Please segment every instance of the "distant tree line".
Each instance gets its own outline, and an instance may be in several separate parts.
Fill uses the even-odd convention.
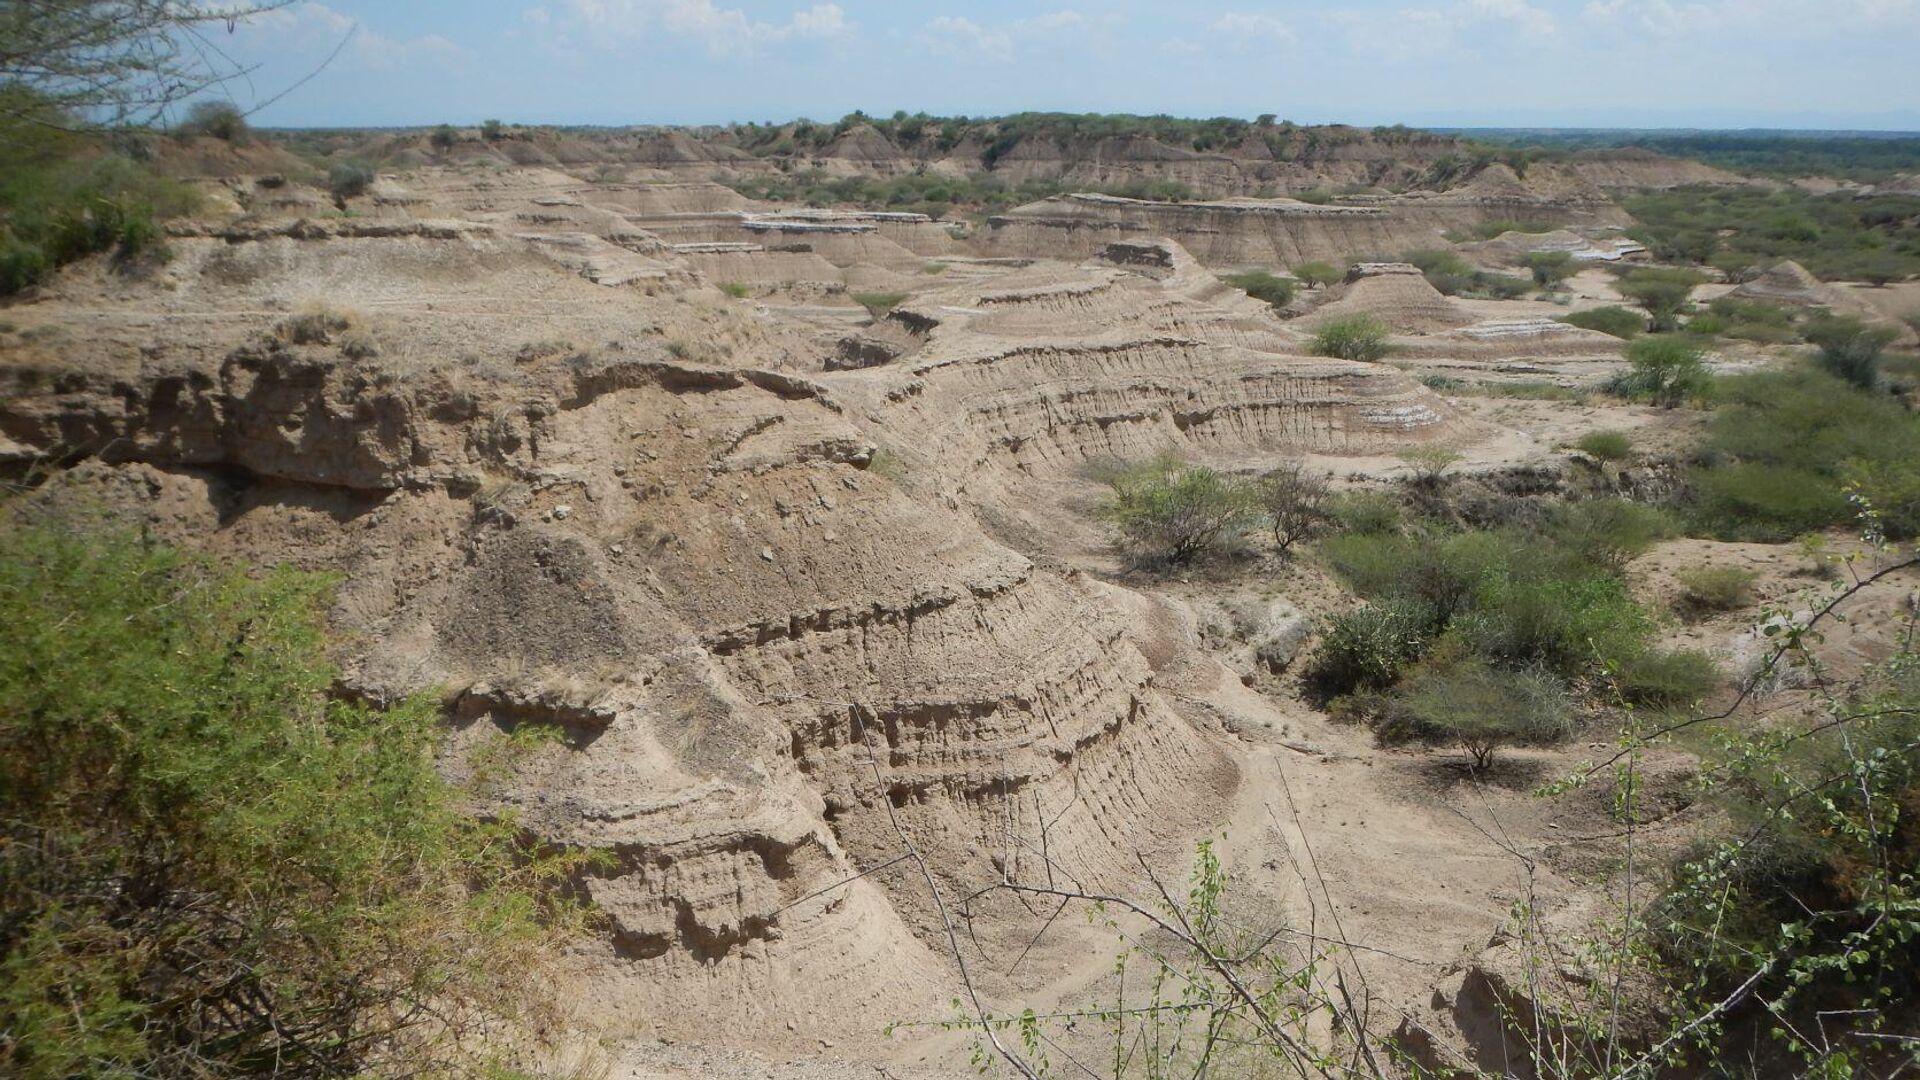
[[[1864,183],[1879,182],[1897,174],[1920,172],[1920,135],[1903,133],[1873,134],[1752,131],[1735,132],[1669,133],[1630,130],[1549,132],[1514,130],[1475,130],[1466,134],[1488,143],[1531,148],[1544,153],[1631,147],[1695,161],[1746,174],[1785,177],[1816,175],[1849,179]]]
[[[1201,119],[1154,115],[1029,112],[1000,117],[938,116],[900,111],[883,118],[856,111],[832,122],[799,121],[734,124],[722,130],[725,141],[763,158],[819,150],[858,126],[869,126],[901,149],[949,153],[966,146],[978,153],[983,164],[991,166],[1027,139],[1079,145],[1113,138],[1143,138],[1195,152],[1220,152],[1256,140],[1279,160],[1311,160],[1334,147],[1372,140],[1399,146],[1422,146],[1445,151],[1459,140],[1397,125],[1367,129],[1339,125],[1301,126],[1268,113],[1254,119],[1219,117]]]

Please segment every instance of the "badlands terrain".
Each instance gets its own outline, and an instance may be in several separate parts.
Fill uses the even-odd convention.
[[[1232,549],[1171,566],[1129,553],[1102,512],[1112,468],[1167,453],[1232,476],[1298,465],[1345,495],[1416,496],[1423,459],[1459,504],[1563,497],[1672,502],[1707,413],[1602,393],[1628,367],[1621,338],[1556,319],[1625,301],[1612,266],[1653,263],[1619,195],[1746,180],[1698,162],[1599,150],[1520,170],[1503,161],[1436,167],[1459,149],[1441,137],[1300,128],[1315,150],[1278,158],[1263,144],[1202,154],[1124,138],[1089,149],[1022,141],[993,162],[1004,183],[1045,182],[1049,195],[945,216],[778,201],[779,170],[726,140],[687,132],[332,135],[381,164],[366,189],[342,195],[281,144],[181,140],[158,158],[205,196],[200,209],[167,225],[168,260],[131,271],[97,256],[0,307],[0,457],[41,504],[97,505],[144,534],[237,562],[338,572],[339,695],[380,704],[431,692],[451,729],[441,768],[545,845],[605,854],[578,882],[601,919],[554,956],[553,994],[565,1012],[541,1067],[618,1078],[971,1076],[979,1016],[1095,1010],[1139,989],[1113,974],[1125,943],[1158,940],[1137,916],[993,888],[1003,882],[1158,902],[1161,885],[1183,896],[1201,840],[1226,867],[1229,909],[1344,995],[1350,1018],[1306,1025],[1327,1046],[1350,1046],[1357,1017],[1387,1072],[1422,1068],[1533,1076],[1514,1017],[1538,1004],[1524,923],[1574,941],[1632,903],[1636,861],[1680,853],[1718,820],[1690,786],[1694,750],[1664,743],[1644,751],[1638,829],[1621,828],[1611,776],[1551,795],[1536,790],[1613,751],[1611,712],[1556,745],[1505,749],[1492,770],[1466,768],[1457,749],[1386,746],[1302,682],[1326,621],[1359,602],[1311,543],[1281,553],[1255,528]],[[1803,612],[1825,588],[1800,546],[1690,536],[1652,542],[1623,571],[1666,646],[1699,649],[1721,666],[1720,702],[1765,649],[1749,630],[1767,608]],[[1746,283],[1719,275],[1693,295],[1828,307],[1888,325],[1920,302],[1915,286],[1822,282],[1792,267]],[[1851,597],[1821,656],[1845,673],[1893,652],[1916,579],[1907,571]],[[910,150],[857,125],[812,154],[829,180],[957,173],[985,149]],[[1530,253],[1565,251],[1575,272],[1550,295],[1443,294],[1403,253],[1454,250],[1479,270],[1522,275]],[[1703,564],[1751,570],[1751,596],[1698,619],[1671,614],[1676,575]],[[1315,355],[1318,332],[1355,314],[1384,322],[1392,351],[1376,361]],[[1112,1052],[1093,1020],[1047,1028],[1038,1050],[1061,1076]],[[1336,279],[1270,305],[1222,276],[1332,263]],[[1723,337],[1708,358],[1721,376],[1797,363],[1798,347]],[[1626,433],[1632,451],[1608,456],[1576,448],[1595,433]],[[1200,195],[1149,199],[1102,192],[1173,183]],[[1861,549],[1857,528],[1830,530],[1832,554]],[[1571,945],[1546,966],[1582,979]],[[1629,1010],[1653,1031],[1658,994]]]

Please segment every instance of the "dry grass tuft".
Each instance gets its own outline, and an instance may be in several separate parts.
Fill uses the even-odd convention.
[[[342,354],[352,359],[368,359],[379,355],[380,350],[363,314],[357,311],[315,302],[302,305],[293,315],[276,325],[273,336],[289,345],[337,345]]]

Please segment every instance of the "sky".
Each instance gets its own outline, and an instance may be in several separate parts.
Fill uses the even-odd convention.
[[[983,115],[1042,110],[1279,117],[1297,122],[1449,126],[1920,129],[1920,0],[1359,0],[1350,3],[1181,0],[838,0],[300,0],[218,35],[218,45],[256,70],[230,92],[261,126],[404,126],[498,118],[512,123],[631,124],[833,119],[852,111]]]

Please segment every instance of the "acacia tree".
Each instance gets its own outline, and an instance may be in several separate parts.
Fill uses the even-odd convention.
[[[264,0],[227,4],[198,3],[193,0],[11,0],[0,7],[0,85],[24,87],[37,102],[0,97],[0,115],[44,122],[48,111],[75,118],[74,125],[106,127],[149,123],[164,117],[171,106],[249,73],[252,69],[231,58],[213,42],[210,35],[232,31],[249,18],[286,5],[291,0]]]
[[[1562,251],[1529,252],[1524,261],[1536,285],[1543,289],[1552,289],[1575,274],[1579,268],[1570,253]]]
[[[1632,271],[1620,282],[1619,291],[1648,312],[1655,332],[1670,332],[1679,329],[1679,316],[1686,309],[1693,289],[1706,279],[1693,270],[1655,267],[1643,267]]]
[[[1326,502],[1331,493],[1327,477],[1309,473],[1296,461],[1272,470],[1260,479],[1258,487],[1259,500],[1269,519],[1276,548],[1284,554],[1297,542],[1309,535],[1327,520]]]
[[[1246,480],[1186,462],[1168,451],[1152,459],[1123,468],[1107,479],[1114,495],[1100,511],[1113,524],[1123,544],[1143,559],[1179,563],[1192,559],[1241,534],[1257,520],[1258,510],[1253,489]]]

